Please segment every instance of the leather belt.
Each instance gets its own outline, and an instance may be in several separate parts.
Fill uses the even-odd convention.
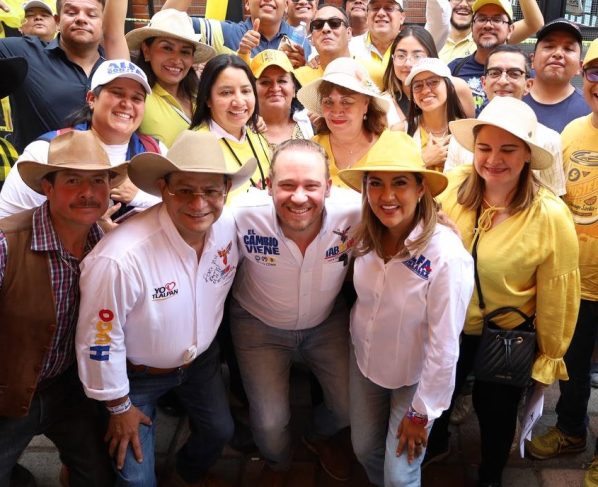
[[[168,368],[160,368],[148,366],[141,364],[134,364],[127,360],[127,370],[133,372],[143,372],[147,373],[151,375],[163,375],[187,369],[191,364],[192,362],[187,363],[182,365],[178,367]]]

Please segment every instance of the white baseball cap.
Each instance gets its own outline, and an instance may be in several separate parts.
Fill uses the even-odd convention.
[[[90,88],[92,91],[99,86],[102,86],[118,78],[128,78],[136,81],[140,83],[148,95],[151,94],[151,89],[148,83],[147,77],[143,70],[130,61],[123,59],[114,59],[105,61],[99,66],[93,75]]]

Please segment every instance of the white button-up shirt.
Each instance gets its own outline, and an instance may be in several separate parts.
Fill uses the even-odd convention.
[[[108,234],[82,262],[80,311],[76,339],[79,374],[87,395],[98,400],[113,400],[129,393],[126,361],[161,368],[177,367],[189,362],[206,350],[213,341],[222,318],[225,299],[232,284],[238,263],[238,254],[233,218],[226,208],[208,232],[199,263],[196,251],[183,240],[162,203],[132,218]]]
[[[326,199],[322,228],[303,255],[297,245],[285,236],[279,225],[272,199],[253,192],[235,202],[236,206],[233,211],[237,229],[239,249],[244,259],[233,288],[233,295],[243,308],[269,326],[290,330],[297,330],[315,327],[327,318],[332,309],[348,270],[354,243],[352,235],[360,218],[360,195],[350,190],[335,188],[330,197]]]
[[[439,417],[443,410],[448,408],[454,386],[455,371],[459,350],[459,336],[463,328],[466,310],[472,295],[474,282],[473,261],[456,234],[447,227],[438,224],[428,245],[422,253],[405,260],[392,259],[386,263],[373,251],[355,260],[354,282],[358,298],[351,312],[351,334],[359,367],[363,375],[382,387],[394,389],[419,383],[412,403],[414,409],[432,419]],[[421,231],[421,226],[417,226],[406,241],[408,247]]]

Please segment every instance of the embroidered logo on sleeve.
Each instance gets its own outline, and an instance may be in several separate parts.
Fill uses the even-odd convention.
[[[402,263],[420,277],[427,280],[432,271],[431,265],[431,261],[423,255],[415,256],[408,260]]]
[[[170,281],[161,286],[155,287],[152,296],[152,300],[155,301],[164,300],[169,298],[178,294],[178,289],[175,281]]]
[[[333,233],[339,236],[340,243],[327,249],[325,253],[325,262],[342,262],[344,266],[348,265],[351,252],[355,242],[353,238],[349,238],[349,231],[352,227],[350,226],[343,230],[339,229],[335,229]]]
[[[210,282],[214,284],[219,284],[223,282],[227,282],[233,278],[236,270],[236,261],[233,262],[231,254],[233,246],[233,242],[229,240],[229,243],[217,251],[211,262],[209,267],[203,277],[206,283]]]
[[[90,348],[90,359],[98,361],[108,361],[111,341],[110,333],[112,329],[114,316],[113,312],[108,309],[101,309],[98,314],[99,320],[96,324],[96,332],[94,344]]]

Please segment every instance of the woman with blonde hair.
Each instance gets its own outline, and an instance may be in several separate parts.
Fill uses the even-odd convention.
[[[532,109],[522,101],[511,97],[495,97],[480,114],[479,118],[453,121],[450,125],[453,136],[464,147],[474,153],[474,165],[460,166],[449,174],[449,186],[441,196],[443,210],[457,225],[465,245],[473,255],[476,274],[476,291],[468,308],[460,349],[455,391],[459,391],[467,375],[473,370],[475,375],[472,398],[481,433],[481,463],[479,469],[479,486],[500,486],[515,432],[518,403],[526,386],[532,381],[542,387],[568,378],[563,356],[571,340],[579,306],[580,286],[578,263],[578,243],[571,215],[565,203],[538,182],[531,169],[543,169],[552,164],[552,155],[535,141],[537,119]],[[448,426],[449,408],[435,424],[430,439],[426,463],[439,459],[448,454]],[[486,338],[495,332],[499,338],[512,329],[519,341],[511,340],[509,356],[495,355]],[[523,332],[532,345],[528,353],[520,353],[515,347],[524,340]],[[493,367],[497,364],[507,364],[496,373]],[[499,362],[489,360],[494,356],[503,357]],[[528,325],[531,320],[534,324],[535,335]],[[514,360],[516,355],[526,360]]]
[[[448,227],[438,223],[435,197],[446,187],[447,179],[443,174],[425,168],[417,145],[406,133],[390,132],[386,145],[376,145],[362,162],[340,172],[339,176],[349,187],[362,192],[362,221],[355,234],[356,252],[354,279],[357,300],[352,310],[350,324],[352,343],[350,378],[350,410],[353,447],[371,482],[378,486],[394,487],[420,485],[420,466],[431,424],[450,404],[461,333],[466,310],[473,288],[473,263],[457,235]]]

